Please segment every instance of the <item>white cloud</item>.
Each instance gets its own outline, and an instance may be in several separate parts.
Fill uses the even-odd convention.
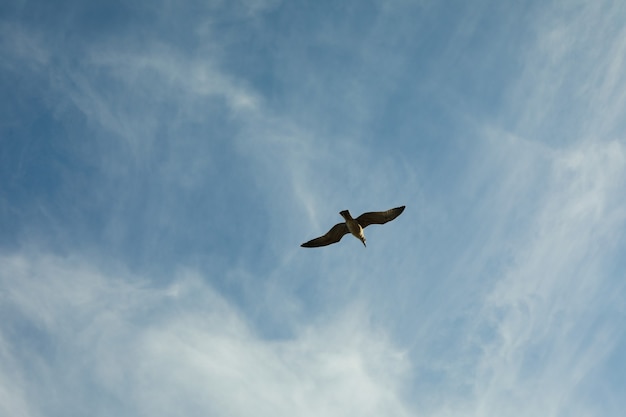
[[[312,323],[301,323],[292,339],[266,340],[256,335],[239,313],[192,272],[182,272],[170,287],[156,288],[124,272],[103,273],[77,257],[63,258],[33,253],[29,255],[3,255],[0,281],[5,309],[2,331],[4,365],[15,369],[10,380],[2,379],[1,393],[23,392],[4,408],[12,412],[22,410],[24,415],[61,415],[67,410],[93,409],[93,415],[107,415],[112,411],[122,415],[243,415],[272,416],[311,415],[348,416],[408,415],[399,394],[407,364],[402,354],[392,346],[382,330],[373,328],[360,308],[348,308],[342,314]],[[33,336],[6,337],[14,326],[33,328]],[[97,398],[109,398],[102,404]]]
[[[19,368],[19,364],[12,363],[14,347],[8,337],[7,338],[3,331],[0,335],[0,414],[10,416],[22,417],[39,415],[34,413],[27,401],[27,394],[24,390],[24,376]]]
[[[615,128],[623,119],[625,75],[623,53],[626,48],[625,31],[621,23],[624,17],[623,6],[619,2],[600,1],[576,4],[564,2],[555,2],[545,8],[539,8],[528,30],[529,40],[520,51],[519,61],[522,69],[519,77],[511,79],[511,87],[507,94],[511,112],[511,124],[519,134],[548,143],[558,143],[592,136],[603,137],[615,135]]]
[[[621,332],[614,322],[603,319],[605,310],[616,312],[618,307],[609,295],[617,282],[603,269],[608,261],[613,258],[626,220],[625,202],[619,191],[623,189],[626,176],[626,152],[619,142],[593,142],[583,144],[573,149],[556,153],[552,163],[552,175],[546,179],[548,187],[528,232],[518,248],[512,265],[487,299],[484,316],[493,327],[497,338],[484,346],[484,354],[479,364],[476,390],[478,415],[561,415],[568,405],[575,401],[579,384],[601,365],[614,348]]]

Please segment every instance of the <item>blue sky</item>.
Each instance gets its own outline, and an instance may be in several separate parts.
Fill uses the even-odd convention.
[[[0,14],[0,415],[15,416],[488,416],[621,416],[626,406],[626,298],[624,254],[626,250],[626,3],[619,1],[286,1],[274,0],[196,1],[22,1],[3,2]],[[406,205],[407,209],[395,222],[366,229],[368,248],[352,237],[326,248],[304,249],[298,245],[327,231],[347,208],[354,214]]]

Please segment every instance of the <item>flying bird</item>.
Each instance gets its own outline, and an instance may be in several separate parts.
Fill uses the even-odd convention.
[[[328,245],[339,242],[345,234],[350,233],[360,240],[366,247],[366,239],[363,232],[364,228],[372,224],[383,224],[393,220],[401,214],[406,206],[402,206],[385,211],[377,212],[367,212],[362,214],[355,219],[350,214],[348,210],[344,210],[339,213],[345,220],[345,222],[339,223],[334,226],[324,235],[302,244],[301,247],[319,247]]]

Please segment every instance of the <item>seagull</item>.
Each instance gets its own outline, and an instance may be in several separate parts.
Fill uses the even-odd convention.
[[[339,223],[334,226],[324,235],[302,244],[301,247],[317,247],[324,246],[339,242],[344,235],[350,233],[360,240],[366,248],[366,240],[363,231],[364,228],[372,224],[383,224],[393,220],[401,214],[406,206],[402,206],[385,211],[377,212],[367,212],[362,214],[355,219],[350,214],[348,210],[344,210],[339,213],[345,220],[345,222]]]

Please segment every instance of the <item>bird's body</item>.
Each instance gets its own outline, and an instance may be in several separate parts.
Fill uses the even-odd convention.
[[[364,246],[366,246],[365,242],[366,240],[364,235],[363,228],[355,219],[353,219],[348,210],[340,211],[340,215],[344,218],[348,231],[357,238],[363,242]]]
[[[363,230],[366,227],[371,224],[383,224],[396,218],[403,212],[406,206],[403,206],[380,212],[370,212],[364,213],[356,218],[352,218],[348,210],[342,210],[339,214],[344,218],[345,222],[336,224],[323,236],[311,240],[301,245],[303,247],[317,247],[329,245],[340,241],[343,236],[349,233],[353,235],[357,238],[366,246],[366,241]]]

